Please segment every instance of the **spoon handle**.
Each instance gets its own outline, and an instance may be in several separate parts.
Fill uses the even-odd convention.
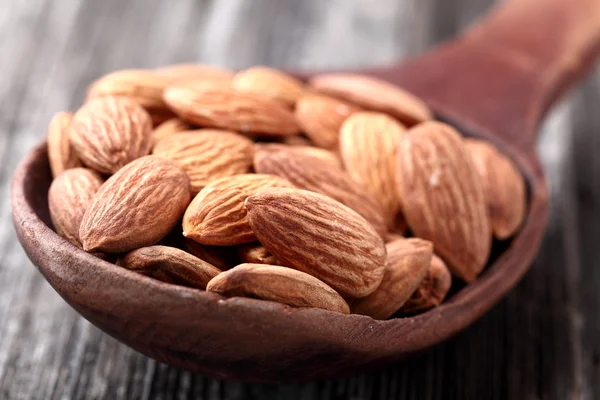
[[[512,145],[527,150],[532,150],[538,124],[548,108],[572,83],[589,69],[600,50],[600,0],[508,0],[499,5],[457,38],[398,66],[370,72],[397,84],[424,98],[445,118],[458,123],[468,130],[492,133]]]

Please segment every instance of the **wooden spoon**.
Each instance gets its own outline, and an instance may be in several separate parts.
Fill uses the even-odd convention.
[[[549,106],[571,83],[588,69],[600,47],[600,0],[512,0],[504,3],[458,38],[416,58],[394,67],[364,71],[408,89],[425,100],[440,117],[456,125],[464,132],[491,140],[515,160],[526,177],[529,188],[529,212],[523,228],[500,257],[473,283],[463,289],[438,308],[414,317],[380,321],[359,315],[345,315],[317,309],[296,309],[270,302],[241,298],[226,299],[214,294],[167,284],[134,273],[101,260],[76,248],[55,234],[49,227],[47,192],[51,179],[45,143],[38,146],[20,165],[12,184],[13,217],[18,236],[29,257],[56,291],[84,317],[109,334],[147,355],[168,364],[219,378],[272,382],[330,377],[361,371],[370,366],[396,360],[434,345],[459,332],[489,310],[526,272],[539,246],[547,220],[547,189],[542,170],[534,151],[534,135],[540,120]]]

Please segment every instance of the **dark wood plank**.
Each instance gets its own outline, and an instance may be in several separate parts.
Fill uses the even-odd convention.
[[[471,0],[381,0],[377,2],[304,0],[212,1],[105,0],[101,1],[0,0],[0,97],[2,104],[0,115],[0,247],[0,398],[15,399],[83,398],[90,399],[280,399],[358,399],[377,398],[442,399],[599,398],[600,351],[597,316],[600,305],[596,241],[599,198],[596,154],[600,148],[594,133],[600,129],[598,112],[600,80],[599,74],[556,110],[544,127],[539,149],[552,185],[552,221],[539,258],[522,283],[495,309],[459,336],[410,360],[346,379],[283,385],[256,385],[214,380],[170,368],[146,358],[104,334],[74,313],[31,267],[12,232],[7,192],[13,169],[29,148],[44,136],[47,122],[55,111],[77,108],[90,81],[111,70],[129,67],[152,67],[169,63],[196,60],[239,68],[255,64],[308,67],[350,67],[389,62],[419,51],[451,35],[477,17],[492,1]]]

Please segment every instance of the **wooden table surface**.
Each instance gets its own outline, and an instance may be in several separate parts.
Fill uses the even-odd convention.
[[[371,399],[551,399],[600,398],[600,217],[600,69],[551,112],[541,132],[538,148],[552,187],[551,221],[542,249],[533,267],[517,288],[481,320],[455,338],[413,359],[345,379],[282,385],[261,385],[225,382],[183,372],[158,363],[117,342],[76,314],[51,288],[27,259],[17,240],[12,227],[8,194],[12,172],[29,149],[44,137],[48,121],[55,111],[78,108],[88,83],[111,70],[129,67],[153,67],[175,62],[198,61],[240,68],[260,63],[281,67],[353,67],[386,63],[414,54],[460,30],[490,6],[491,0],[202,0],[0,0],[0,345],[0,399]]]

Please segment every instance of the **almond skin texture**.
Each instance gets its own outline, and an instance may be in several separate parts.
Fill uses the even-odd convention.
[[[356,211],[370,223],[379,235],[385,235],[387,227],[381,209],[370,197],[366,196],[360,186],[355,183],[341,168],[308,153],[303,154],[293,150],[269,151],[268,147],[264,150],[259,148],[254,157],[254,169],[259,173],[276,175],[286,179],[298,188],[324,194]]]
[[[137,249],[127,254],[119,260],[118,265],[143,275],[149,276],[164,282],[201,289],[205,289],[209,281],[221,272],[218,268],[182,250],[172,247],[156,245],[158,246],[150,246]]]
[[[82,165],[70,143],[69,136],[69,129],[73,117],[72,113],[66,112],[60,112],[55,114],[50,122],[48,130],[48,153],[49,161],[53,177],[56,177],[66,169],[81,167]]]
[[[432,113],[424,102],[410,93],[385,81],[366,76],[354,74],[334,73],[315,76],[308,83],[318,92],[344,100],[369,110],[384,112],[391,115],[410,126],[433,118]]]
[[[397,149],[405,133],[405,127],[386,114],[371,112],[360,112],[354,114],[346,120],[342,126],[340,136],[340,152],[343,163],[350,177],[367,190],[371,198],[378,200],[389,228],[394,229],[396,216],[400,208],[400,201],[396,187]]]
[[[191,126],[185,122],[177,118],[173,118],[164,122],[156,127],[152,132],[151,137],[153,147],[159,141],[164,138],[173,134],[185,131],[191,130]]]
[[[85,212],[92,201],[96,193],[103,183],[102,177],[94,171],[84,168],[73,168],[63,172],[53,180],[48,193],[48,201],[51,218],[57,233],[73,244],[81,248],[82,246],[79,237],[79,229]]]
[[[70,130],[70,140],[78,155],[85,165],[101,173],[108,174],[114,173],[130,162],[149,153],[151,145],[152,122],[147,112],[133,101],[126,98],[106,96],[91,100],[78,110],[73,119]]]
[[[315,277],[299,271],[279,266],[270,266],[258,264],[241,264],[228,271],[222,273],[209,282],[206,290],[228,297],[248,297],[273,301],[295,307],[314,307],[345,314],[349,314],[349,307],[342,297],[333,289]]]
[[[385,266],[386,250],[382,239],[368,222],[356,212],[327,196],[299,189],[268,188],[248,197],[246,203],[250,224],[258,239],[284,266],[300,270],[316,277],[329,285],[345,297],[352,298],[364,297],[376,290],[383,277]]]
[[[474,139],[464,139],[478,171],[481,176],[490,214],[491,224],[494,236],[501,240],[509,238],[517,231],[525,217],[526,207],[526,188],[524,178],[511,160],[500,152],[492,145],[486,141]]]
[[[203,88],[192,89],[180,87],[172,87],[167,89],[164,94],[164,98],[169,107],[184,120],[192,124],[208,127],[234,130],[247,134],[263,134],[271,136],[280,136],[295,135],[299,133],[299,128],[291,111],[277,101],[254,94],[237,92],[229,88],[209,86]]]
[[[336,149],[338,144],[339,133],[343,122],[351,115],[356,112],[360,111],[360,108],[332,97],[310,93],[303,96],[298,100],[295,111],[296,118],[302,130],[317,146],[329,149]]]
[[[172,112],[167,108],[162,98],[163,91],[169,84],[169,80],[161,76],[154,71],[141,69],[127,69],[113,72],[102,77],[93,83],[88,90],[87,97],[87,101],[98,97],[107,96],[116,96],[129,98],[137,103],[145,109],[152,116],[152,120],[159,123],[173,116]]]
[[[180,220],[190,200],[189,180],[184,171],[172,161],[153,156],[146,156],[128,164],[107,180],[97,193],[85,214],[79,231],[84,251],[103,251],[109,253],[124,252],[155,244],[169,233]]]
[[[341,160],[335,152],[308,145],[287,145],[276,143],[255,143],[255,159],[258,152],[264,155],[267,154],[274,154],[278,152],[282,152],[285,154],[298,154],[310,156],[318,158],[322,162],[326,163],[334,168],[342,168]]]
[[[236,91],[257,94],[281,102],[292,109],[304,91],[304,86],[302,82],[291,76],[280,71],[270,68],[262,66],[257,66],[238,72],[233,79],[233,86]]]
[[[193,200],[186,211],[183,220],[184,236],[201,244],[226,246],[235,245],[256,241],[256,237],[251,229],[244,204],[246,198],[261,189],[269,187],[293,187],[289,182],[276,176],[259,174],[242,174],[216,180],[208,184]]]
[[[208,65],[191,63],[183,63],[179,64],[169,65],[158,68],[153,71],[158,75],[168,80],[170,84],[197,79],[203,79],[213,81],[222,81],[226,82],[231,81],[234,75],[232,70],[225,68]]]
[[[451,126],[438,122],[426,122],[410,130],[400,144],[398,156],[398,184],[405,217],[414,235],[432,241],[436,253],[447,263],[453,274],[467,282],[472,282],[484,267],[490,254],[491,242],[491,227],[481,178],[476,170],[468,149],[460,135]]]
[[[451,287],[452,280],[450,272],[445,263],[434,254],[425,278],[421,282],[418,288],[401,308],[401,312],[405,314],[412,314],[425,311],[432,308],[439,306],[443,301]]]
[[[184,169],[190,178],[192,191],[195,195],[210,182],[219,178],[248,172],[252,164],[254,145],[252,141],[231,131],[207,130],[187,131],[181,132],[162,139],[154,147],[153,154],[174,161]]]
[[[237,253],[240,259],[245,263],[263,264],[272,265],[280,265],[276,258],[261,244],[258,242],[237,246],[236,249]]]
[[[391,242],[386,245],[387,257],[385,274],[381,284],[376,291],[354,303],[351,312],[370,316],[375,319],[387,319],[399,310],[406,301],[410,298],[426,275],[430,265],[433,252],[432,243],[421,239],[410,238],[412,239],[402,239]]]
[[[232,247],[202,245],[188,238],[184,238],[183,243],[183,247],[185,251],[213,265],[221,270],[227,270],[240,263],[237,253],[236,248]]]

